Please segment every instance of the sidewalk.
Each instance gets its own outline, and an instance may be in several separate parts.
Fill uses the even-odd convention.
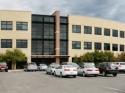
[[[23,69],[18,69],[14,70],[8,70],[8,72],[23,72],[25,70]]]

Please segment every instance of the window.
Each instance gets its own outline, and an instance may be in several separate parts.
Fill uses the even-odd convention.
[[[110,43],[104,43],[104,50],[110,50]]]
[[[34,40],[32,40],[32,54],[35,55],[42,55],[43,53],[43,41],[38,39]]]
[[[72,25],[72,32],[75,33],[81,33],[81,26],[79,25]]]
[[[44,22],[54,22],[54,17],[50,16],[45,16],[44,18]]]
[[[27,40],[22,40],[18,39],[20,40],[16,40],[16,47],[19,48],[27,48]]]
[[[104,35],[106,36],[110,36],[110,29],[104,28]]]
[[[12,21],[1,21],[1,30],[12,30]]]
[[[114,51],[118,51],[118,44],[112,44],[112,50]]]
[[[45,40],[43,41],[44,43],[43,48],[44,46],[43,50],[43,54],[46,55],[53,55],[54,53],[54,41],[49,40]]]
[[[79,41],[72,41],[72,49],[81,49],[81,42]]]
[[[92,42],[84,42],[84,49],[92,49]]]
[[[124,51],[124,45],[120,45],[120,51]]]
[[[60,20],[61,23],[68,23],[68,18],[66,17],[61,17]]]
[[[102,33],[102,29],[98,27],[93,28],[95,29],[95,34],[97,35],[101,35]]]
[[[124,33],[125,35],[124,31],[120,31],[120,37],[123,38],[125,37],[125,36]]]
[[[28,30],[28,22],[16,22],[16,30]]]
[[[92,27],[90,26],[84,26],[84,34],[92,34]]]
[[[114,37],[118,37],[118,30],[112,30],[112,36]]]
[[[44,24],[44,39],[54,39],[54,24]]]
[[[38,15],[32,15],[32,21],[35,22],[43,22],[43,17]]]
[[[67,40],[68,38],[68,29],[67,25],[62,24],[64,25],[62,25],[61,23],[60,28],[60,39]]]
[[[43,29],[42,31],[43,27],[43,24],[39,23],[32,23],[32,38],[39,39],[43,39]]]
[[[67,55],[68,53],[67,49],[68,51],[68,45],[67,47],[68,42],[66,41],[61,41],[60,44],[60,54],[63,55]]]
[[[101,50],[102,49],[101,46],[102,48],[101,44],[102,43],[96,42],[95,42],[94,46],[95,44],[95,50]]]
[[[1,39],[1,48],[12,48],[12,39]]]

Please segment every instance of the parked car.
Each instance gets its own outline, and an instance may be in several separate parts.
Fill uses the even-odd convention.
[[[46,73],[49,74],[53,75],[55,70],[55,68],[59,67],[60,65],[55,63],[51,63],[46,70]]]
[[[33,63],[29,63],[24,67],[24,71],[28,72],[29,71],[37,71],[38,69],[38,68],[35,62],[31,62]]]
[[[119,73],[120,72],[125,72],[125,62],[115,62],[116,66],[117,65]]]
[[[90,75],[97,76],[99,75],[99,69],[95,67],[95,64],[93,63],[83,63],[81,67],[78,68],[78,75],[82,75],[83,77],[86,76]]]
[[[64,76],[71,76],[76,77],[77,75],[77,68],[70,65],[60,65],[59,67],[55,68],[54,75],[57,76],[63,77]]]
[[[112,62],[103,62],[99,64],[98,67],[100,72],[103,76],[107,76],[108,74],[112,74],[114,77],[117,76],[118,70],[118,68],[116,64]]]
[[[39,64],[38,68],[40,72],[41,71],[46,71],[47,67],[47,65],[45,64]]]
[[[8,67],[6,62],[0,62],[0,71],[8,72]]]

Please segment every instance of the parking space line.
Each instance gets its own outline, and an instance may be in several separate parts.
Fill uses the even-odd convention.
[[[125,91],[120,89],[109,87],[103,87],[110,90],[118,91],[124,93],[125,93]]]

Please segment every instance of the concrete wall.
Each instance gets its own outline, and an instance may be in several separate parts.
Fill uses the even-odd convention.
[[[0,24],[2,20],[3,21],[12,21],[13,23],[13,30],[8,30],[10,31],[4,30],[0,30],[0,39],[11,39],[13,40],[13,44],[11,49],[15,49],[16,47],[16,39],[24,39],[28,40],[28,48],[18,48],[23,52],[25,53],[28,59],[28,62],[31,62],[31,12],[27,11],[2,11],[1,9],[0,14]],[[16,28],[16,21],[24,22],[28,22],[28,30],[26,31],[17,31]],[[3,53],[9,48],[0,48],[0,52]]]

